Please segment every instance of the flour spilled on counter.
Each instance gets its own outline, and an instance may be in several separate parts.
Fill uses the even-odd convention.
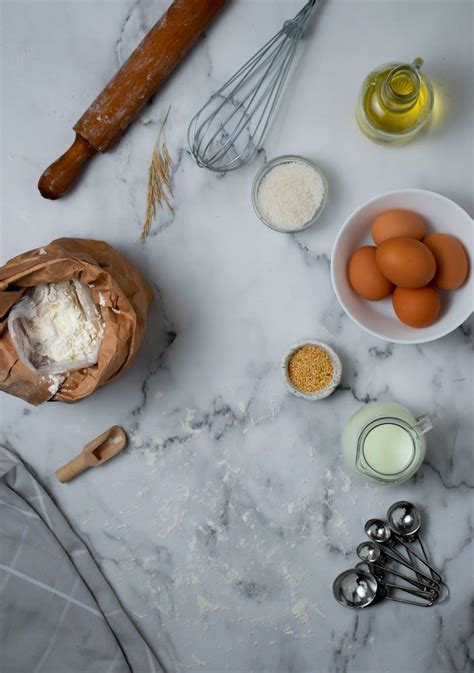
[[[152,570],[157,567],[159,561],[158,556],[146,556],[148,557],[143,557],[142,560],[143,569],[148,572]]]
[[[327,468],[325,472],[325,478],[327,483],[333,483],[337,482],[338,491],[339,490],[345,493],[349,493],[352,489],[352,478],[346,473],[340,470],[335,476],[331,469]]]
[[[144,452],[146,466],[152,467],[156,464],[158,457],[156,452],[149,450],[151,449],[146,449]]]
[[[189,435],[193,436],[197,436],[201,434],[206,429],[205,426],[197,427],[193,422],[198,412],[196,409],[191,409],[187,408],[185,411],[185,416],[182,420],[182,426],[184,431]]]
[[[197,602],[199,610],[201,616],[205,616],[211,613],[222,611],[222,607],[211,602],[206,597],[201,594],[197,594]]]
[[[198,627],[209,632],[227,620],[261,629],[267,636],[304,641],[311,638],[317,623],[326,618],[315,600],[305,558],[309,551],[316,560],[329,546],[343,552],[354,548],[342,510],[338,511],[336,494],[344,496],[344,502],[355,503],[351,480],[338,463],[320,473],[321,490],[316,494],[291,490],[283,478],[281,486],[281,499],[275,507],[273,499],[255,502],[256,492],[250,489],[248,466],[240,461],[237,442],[219,443],[211,460],[205,463],[206,471],[194,480],[195,470],[191,469],[202,447],[208,447],[208,436],[224,427],[233,429],[241,423],[241,433],[252,424],[259,425],[248,415],[241,421],[239,404],[235,398],[232,413],[212,417],[212,413],[190,408],[174,411],[155,426],[163,435],[149,435],[140,422],[131,433],[130,442],[139,464],[136,493],[132,502],[108,518],[107,535],[116,540],[122,550],[113,571],[121,574],[134,573],[144,588],[147,616],[177,624],[182,628]],[[251,471],[254,484],[262,484],[266,472],[258,468]],[[160,493],[156,486],[156,471],[167,493]],[[282,608],[275,619],[275,604]],[[134,560],[136,548],[143,550]],[[262,412],[261,419],[271,418]],[[302,552],[304,544],[308,552]]]
[[[352,485],[352,479],[340,466],[336,472],[328,468],[325,471],[325,481],[327,488],[327,494],[331,497],[338,493],[348,494],[353,504],[357,504],[357,499],[353,492]]]
[[[309,621],[309,616],[307,610],[307,603],[304,599],[299,599],[292,607],[292,613],[298,620],[302,624],[307,624]]]
[[[135,448],[139,449],[143,447],[144,445],[144,439],[142,435],[140,433],[136,432],[130,432],[129,436],[131,443]]]
[[[287,584],[291,587],[293,588],[299,584],[299,580],[293,575],[290,572],[286,563],[287,562],[282,562],[281,569],[282,576]]]
[[[204,667],[208,665],[208,662],[206,661],[201,660],[194,654],[196,653],[192,653],[192,657],[191,657],[194,664],[199,667]]]

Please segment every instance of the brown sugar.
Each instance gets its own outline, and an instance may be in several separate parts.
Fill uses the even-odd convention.
[[[334,367],[330,356],[324,349],[318,346],[309,345],[305,345],[294,352],[291,356],[288,363],[288,374],[291,382],[296,388],[305,393],[314,393],[325,388],[330,384],[334,374]]]

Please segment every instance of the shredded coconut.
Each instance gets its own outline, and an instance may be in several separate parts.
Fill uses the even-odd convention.
[[[300,229],[312,219],[323,201],[325,186],[321,175],[310,166],[298,161],[289,161],[273,167],[263,178],[258,189],[257,198],[257,207],[263,217],[268,223],[276,228],[287,231],[292,231]]]
[[[31,350],[31,360],[34,366],[40,366],[46,362],[50,363],[89,362],[97,361],[98,351],[103,335],[103,324],[97,311],[93,312],[86,310],[79,293],[86,292],[91,294],[87,287],[75,280],[44,285],[34,298],[34,305],[31,315],[25,318]],[[95,308],[91,297],[90,298],[91,306]]]

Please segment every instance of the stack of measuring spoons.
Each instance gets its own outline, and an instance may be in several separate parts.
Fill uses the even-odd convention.
[[[387,511],[387,520],[371,519],[366,522],[364,529],[370,540],[357,545],[357,554],[360,560],[353,569],[347,570],[338,575],[333,584],[334,598],[343,606],[353,608],[364,608],[385,599],[422,607],[430,607],[437,603],[447,600],[449,593],[448,587],[439,573],[432,565],[419,534],[421,523],[421,517],[415,505],[406,501],[400,501],[393,504]],[[403,598],[399,594],[408,596]]]

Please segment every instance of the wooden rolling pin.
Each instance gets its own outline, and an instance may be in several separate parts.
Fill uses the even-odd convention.
[[[37,186],[43,197],[53,199],[61,197],[77,179],[88,160],[97,152],[105,152],[122,134],[147,102],[151,98],[222,8],[227,0],[175,0],[168,10],[154,26],[105,88],[75,125],[76,138],[72,146],[43,173]]]

